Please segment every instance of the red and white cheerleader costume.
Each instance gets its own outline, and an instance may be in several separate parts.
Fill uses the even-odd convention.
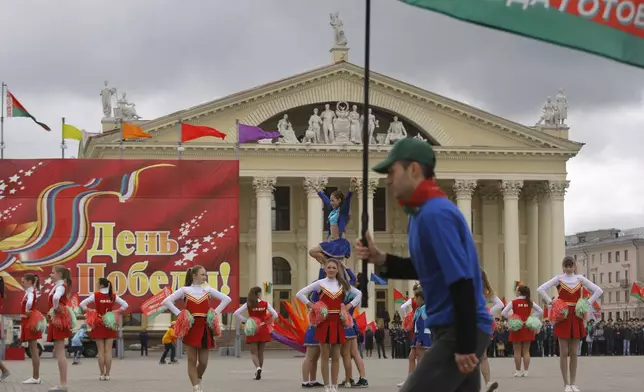
[[[178,315],[181,311],[176,307],[175,302],[179,300],[185,300],[185,308],[194,318],[194,323],[186,335],[182,339],[183,344],[200,349],[212,349],[215,345],[213,333],[207,325],[207,315],[210,308],[209,299],[214,298],[221,302],[214,311],[219,315],[233,299],[209,286],[205,285],[195,285],[189,286],[181,287],[164,300],[163,305],[171,311],[174,315]]]
[[[42,338],[42,331],[33,331],[29,326],[29,313],[35,305],[37,299],[34,288],[30,287],[25,290],[25,294],[22,301],[21,306],[21,330],[20,339],[23,344],[30,341],[37,340]]]
[[[342,287],[336,279],[331,279],[327,277],[316,281],[302,289],[298,292],[296,296],[300,301],[306,305],[310,302],[308,298],[309,294],[315,291],[319,292],[319,302],[323,302],[328,311],[327,317],[321,323],[316,326],[315,338],[321,344],[325,343],[330,344],[342,344],[345,340],[345,330],[340,318],[340,313],[344,298],[345,293]],[[350,303],[353,308],[357,307],[360,303],[362,297],[362,293],[354,287],[350,287],[350,292],[354,294],[354,298]]]
[[[403,313],[403,328],[407,327],[406,331],[407,330],[410,334],[410,340],[414,340],[414,317],[415,313],[418,308],[418,304],[416,303],[415,298],[410,298],[401,306],[401,310]]]
[[[493,323],[491,337],[490,339],[493,340],[495,329],[496,331],[496,326],[495,313],[503,309],[504,307],[503,303],[499,298],[498,296],[494,295],[492,295],[487,299],[488,303],[492,304],[493,305],[489,308],[489,312],[492,317]]]
[[[577,316],[575,312],[575,308],[578,300],[582,298],[583,288],[585,288],[592,292],[592,297],[587,301],[591,304],[598,300],[603,293],[602,289],[590,281],[582,275],[572,274],[565,274],[556,276],[538,288],[538,292],[549,305],[552,301],[547,292],[550,288],[558,286],[558,298],[565,302],[568,306],[568,313],[567,318],[554,324],[554,336],[560,339],[583,339],[586,335],[585,320]]]
[[[516,331],[510,331],[509,341],[514,343],[525,342],[530,342],[535,340],[535,332],[526,327],[525,323],[531,315],[533,310],[539,314],[543,313],[543,309],[535,303],[529,304],[525,296],[519,296],[507,304],[502,313],[503,317],[508,318],[510,311],[512,311],[515,316],[519,317],[524,324],[520,330]]]
[[[249,317],[260,319],[261,323],[258,327],[256,333],[252,336],[246,336],[246,343],[269,342],[271,341],[271,332],[269,327],[265,322],[269,317],[274,320],[278,318],[278,314],[271,305],[271,304],[264,300],[260,300],[255,308],[248,309],[248,302],[235,311],[234,314],[241,322],[247,322],[246,318],[241,314],[246,310],[248,313]]]
[[[94,308],[98,317],[90,332],[90,337],[93,339],[114,339],[118,337],[118,331],[110,329],[103,324],[103,316],[107,313],[113,311],[115,303],[119,305],[121,311],[125,311],[128,307],[128,304],[118,296],[114,294],[110,297],[108,288],[101,288],[100,290],[92,294],[81,302],[79,306],[85,311],[89,304],[94,304]]]
[[[63,311],[67,312],[66,306],[69,306],[69,300],[67,296],[67,290],[69,289],[62,279],[54,283],[54,287],[49,296],[48,301],[49,309],[53,309],[57,312],[59,307],[63,307]],[[58,328],[50,321],[47,331],[47,341],[50,342],[71,338],[73,332],[68,328]],[[64,317],[68,317],[68,315],[64,313]]]

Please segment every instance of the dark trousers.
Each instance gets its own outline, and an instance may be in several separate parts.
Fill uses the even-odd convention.
[[[378,357],[379,358],[381,358],[381,351],[382,353],[382,357],[387,358],[386,355],[385,351],[384,342],[376,342]]]
[[[161,358],[161,361],[164,362],[166,358],[168,353],[170,353],[170,359],[171,361],[175,361],[176,350],[176,346],[171,343],[169,343],[164,345],[164,351]]]
[[[141,356],[148,356],[148,345],[146,344],[141,344]]]
[[[479,392],[481,387],[481,374],[479,365],[472,373],[464,374],[459,371],[455,362],[456,340],[455,330],[452,326],[432,329],[432,347],[424,354],[422,359],[414,371],[405,382],[399,392]],[[478,330],[476,354],[480,359],[490,342],[489,334]]]

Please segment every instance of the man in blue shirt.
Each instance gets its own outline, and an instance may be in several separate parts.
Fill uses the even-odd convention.
[[[387,184],[410,217],[408,235],[410,258],[404,258],[384,253],[377,248],[370,236],[366,237],[368,245],[364,248],[358,240],[356,254],[362,259],[381,266],[381,277],[392,279],[416,279],[420,281],[426,303],[428,317],[426,324],[432,331],[433,346],[425,355],[416,369],[403,385],[402,392],[432,391],[449,392],[480,392],[480,379],[479,360],[489,344],[492,331],[492,319],[486,308],[476,248],[467,223],[462,214],[435,182],[436,159],[433,149],[427,142],[412,138],[406,138],[397,142],[386,159],[372,169],[376,172],[387,175]]]

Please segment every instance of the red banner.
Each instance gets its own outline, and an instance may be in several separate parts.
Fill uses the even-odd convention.
[[[69,159],[65,160],[0,160],[0,275],[4,278],[7,294],[3,310],[4,314],[19,314],[23,291],[20,277],[29,271],[41,277],[42,288],[37,307],[46,312],[48,295],[54,283],[49,276],[54,265],[63,265],[72,271],[73,291],[81,300],[97,290],[96,280],[104,276],[112,282],[115,292],[128,302],[130,312],[139,312],[143,303],[168,287],[173,290],[183,285],[187,269],[195,265],[203,265],[208,272],[208,284],[234,299],[226,311],[237,309],[239,300],[238,161],[215,161],[90,160]]]

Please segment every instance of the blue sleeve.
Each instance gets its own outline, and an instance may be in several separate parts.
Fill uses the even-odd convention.
[[[329,198],[325,193],[320,191],[319,193],[318,191],[318,195],[321,199],[324,205],[328,208],[333,209],[333,208],[331,205],[330,199]]]
[[[344,201],[343,201],[340,213],[344,216],[348,216],[350,211],[350,204],[352,196],[352,192],[350,191],[349,191],[346,196]]]
[[[349,284],[353,286],[355,286],[356,282],[356,277],[352,270],[347,268],[346,270],[345,270],[349,277]]]
[[[326,278],[326,274],[324,268],[320,268],[319,271],[319,275],[318,280],[320,280]]]
[[[315,291],[311,293],[310,297],[310,301],[314,303],[318,302],[319,300],[319,293],[316,291]]]
[[[449,286],[458,281],[464,279],[474,279],[471,273],[472,268],[468,265],[470,261],[467,255],[464,245],[461,240],[461,233],[464,227],[458,227],[463,225],[454,212],[447,209],[437,209],[431,211],[431,217],[423,213],[420,217],[420,222],[424,230],[421,230],[421,235],[426,243],[431,244],[430,248],[433,252],[433,256],[440,266],[444,276],[446,285]]]

